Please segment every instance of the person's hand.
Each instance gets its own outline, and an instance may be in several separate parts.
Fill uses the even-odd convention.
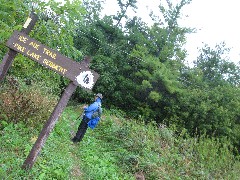
[[[84,109],[88,107],[87,105],[84,105],[83,108]]]

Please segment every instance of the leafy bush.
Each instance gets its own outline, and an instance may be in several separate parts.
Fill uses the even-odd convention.
[[[56,98],[51,97],[45,93],[44,89],[40,87],[35,84],[28,86],[22,82],[18,79],[13,77],[7,77],[6,83],[2,85],[0,96],[0,107],[1,111],[0,118],[6,122],[11,123],[17,123],[21,121],[31,127],[36,127],[40,124],[47,120],[54,107],[56,103]]]
[[[56,125],[53,131],[50,135],[34,166],[30,172],[26,172],[19,168],[28,154],[37,137],[37,129],[31,130],[22,123],[14,124],[9,124],[1,131],[0,140],[0,178],[11,179],[18,179],[22,177],[29,179],[124,179],[132,180],[138,178],[147,179],[239,179],[240,165],[239,157],[233,155],[233,147],[227,139],[220,139],[204,136],[192,138],[184,131],[177,137],[174,131],[163,125],[158,125],[154,123],[147,124],[120,117],[120,113],[116,110],[118,117],[111,115],[114,112],[105,110],[98,127],[93,130],[88,130],[83,140],[80,144],[73,144],[70,140],[72,134],[72,130],[76,131],[78,123],[79,107],[76,109],[68,108],[64,111],[60,121]]]
[[[187,130],[182,131],[178,136],[175,131],[162,124],[158,125],[155,123],[147,123],[121,118],[117,111],[117,117],[113,115],[114,110],[110,112],[105,112],[105,118],[99,123],[100,127],[95,130],[90,136],[94,136],[101,145],[97,153],[105,153],[105,151],[110,152],[113,159],[112,163],[117,164],[120,170],[125,174],[131,174],[136,177],[139,175],[148,179],[196,179],[200,178],[205,179],[236,179],[239,173],[238,169],[240,165],[238,157],[234,155],[234,149],[229,140],[227,139],[221,139],[204,136],[192,138],[187,134]],[[85,141],[89,146],[89,142],[97,143],[93,137],[86,137]],[[85,163],[90,163],[86,160],[91,156],[95,156],[95,154],[84,155]],[[103,163],[100,159],[98,163]],[[99,154],[97,158],[101,158]]]

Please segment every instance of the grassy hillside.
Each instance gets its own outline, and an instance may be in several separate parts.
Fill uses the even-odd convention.
[[[32,147],[39,133],[39,130],[26,128],[22,123],[14,124],[7,124],[1,121],[0,142],[1,153],[0,154],[0,179],[19,179],[24,177],[27,179],[111,179],[124,179],[129,180],[138,178],[153,179],[238,179],[240,172],[240,160],[233,156],[232,149],[229,143],[225,139],[222,143],[217,139],[202,137],[198,139],[188,137],[185,133],[177,137],[174,132],[164,126],[158,126],[155,124],[146,124],[123,118],[120,112],[116,112],[104,110],[104,115],[97,128],[93,130],[89,129],[86,134],[83,141],[79,144],[73,144],[70,140],[76,131],[79,123],[77,118],[81,111],[81,107],[68,107],[64,112],[61,118],[50,135],[47,141],[31,171],[27,172],[21,170],[21,166]]]

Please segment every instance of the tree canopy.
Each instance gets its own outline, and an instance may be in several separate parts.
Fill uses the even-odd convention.
[[[158,123],[163,123],[176,128],[180,132],[185,129],[192,135],[207,134],[213,136],[229,138],[236,146],[240,147],[240,95],[239,83],[240,79],[239,66],[229,61],[227,57],[228,48],[226,48],[224,43],[218,44],[215,48],[211,48],[207,45],[200,51],[199,55],[192,68],[185,64],[187,51],[182,47],[186,42],[186,35],[193,31],[187,27],[180,27],[178,23],[182,8],[191,2],[191,0],[183,0],[175,4],[167,0],[167,6],[160,5],[159,10],[162,14],[162,20],[153,16],[154,24],[150,27],[138,17],[128,17],[126,13],[128,8],[137,9],[136,0],[117,1],[121,10],[113,16],[101,16],[103,1],[99,0],[71,0],[65,0],[63,4],[53,0],[46,2],[42,1],[16,0],[11,1],[1,0],[0,13],[0,57],[2,58],[7,51],[5,43],[14,30],[20,30],[28,14],[33,8],[39,17],[39,21],[29,36],[79,62],[86,54],[92,57],[91,68],[99,73],[100,77],[92,92],[101,92],[104,96],[104,105],[108,108],[118,108],[126,112],[126,115],[149,122],[154,121]],[[51,72],[22,56],[18,55],[9,74],[33,82],[43,83],[52,93],[59,94],[66,85],[67,80]],[[78,88],[72,99],[81,102],[90,100],[89,93]]]

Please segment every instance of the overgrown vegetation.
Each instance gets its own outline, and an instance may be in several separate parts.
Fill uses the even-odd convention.
[[[30,129],[21,122],[17,124],[9,123],[1,130],[1,136],[0,175],[1,179],[14,179],[18,178],[37,179],[134,179],[138,176],[150,179],[238,179],[240,167],[239,157],[233,155],[234,148],[227,139],[220,141],[218,139],[205,136],[198,138],[191,138],[184,132],[180,135],[176,135],[174,131],[163,125],[157,125],[153,123],[147,124],[123,118],[120,113],[104,110],[104,115],[98,127],[94,130],[88,130],[84,139],[80,144],[73,144],[70,140],[77,128],[80,122],[76,120],[81,111],[81,107],[68,107],[64,112],[62,117],[57,124],[47,141],[31,171],[27,172],[20,169],[21,166],[37,137],[39,132],[35,129]]]
[[[54,95],[49,96],[47,90],[35,84],[27,85],[23,82],[22,82],[17,79],[10,76],[7,76],[5,84],[0,84],[0,108],[1,110],[0,115],[1,123],[2,125],[11,123],[15,124],[21,122],[30,127],[39,128],[39,124],[44,123],[51,113],[53,109],[57,103],[57,97],[52,96]]]

